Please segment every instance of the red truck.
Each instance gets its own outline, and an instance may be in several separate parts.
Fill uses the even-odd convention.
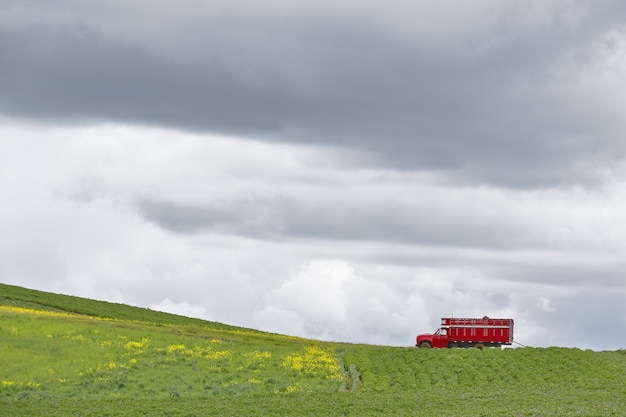
[[[480,318],[441,318],[441,326],[434,334],[421,334],[416,337],[416,346],[422,348],[446,348],[461,347],[465,348],[474,347],[480,349],[487,347],[499,347],[503,345],[511,345],[513,342],[513,319],[497,319],[486,317]]]

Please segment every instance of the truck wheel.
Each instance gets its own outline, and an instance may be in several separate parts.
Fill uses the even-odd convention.
[[[458,347],[457,343],[451,342],[449,343],[448,344],[448,348],[456,348]]]
[[[420,344],[420,348],[432,348],[432,346],[430,342],[425,341]]]

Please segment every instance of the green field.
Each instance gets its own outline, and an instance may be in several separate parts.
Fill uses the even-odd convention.
[[[0,284],[0,416],[202,416],[257,415],[280,416],[359,416],[374,415],[395,416],[626,416],[626,351],[597,352],[565,348],[536,348],[465,350],[434,350],[322,342],[246,329],[128,306],[42,292]]]

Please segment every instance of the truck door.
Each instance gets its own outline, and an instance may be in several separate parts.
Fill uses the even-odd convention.
[[[448,345],[448,333],[447,328],[439,328],[433,335],[433,348],[446,348]]]

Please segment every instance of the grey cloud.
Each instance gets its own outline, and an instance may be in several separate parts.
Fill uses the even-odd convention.
[[[492,223],[484,219],[478,219],[474,222],[459,218],[454,213],[438,212],[436,206],[415,207],[368,201],[361,202],[329,201],[322,197],[317,201],[306,202],[289,197],[273,198],[253,198],[216,205],[196,206],[146,199],[139,202],[138,209],[145,218],[168,230],[180,233],[214,232],[254,237],[260,239],[292,239],[305,238],[356,241],[382,241],[421,245],[436,245],[461,247],[470,245],[476,248],[486,248],[523,247],[531,242],[524,242],[526,236],[518,225],[512,224]],[[482,235],[483,239],[476,241],[476,235]]]
[[[250,237],[255,239],[285,242],[303,239],[351,243],[360,246],[354,258],[368,264],[391,264],[438,268],[466,268],[510,282],[581,286],[594,285],[598,290],[619,287],[623,279],[622,272],[624,266],[618,255],[606,252],[606,247],[564,247],[563,243],[552,242],[536,228],[527,229],[527,223],[519,214],[502,212],[497,216],[481,216],[470,203],[465,207],[448,207],[440,202],[427,202],[423,204],[363,200],[352,194],[353,201],[336,199],[297,199],[287,196],[268,198],[257,197],[201,206],[146,199],[140,201],[137,207],[143,217],[165,229],[183,234],[212,233]],[[373,245],[375,249],[367,249],[367,245]]]
[[[587,342],[587,348],[598,349],[605,345],[614,348],[623,348],[626,344],[626,339],[621,331],[626,325],[626,293],[602,290],[588,290],[579,292],[573,295],[551,298],[550,311],[538,309],[529,312],[530,319],[540,323],[548,329],[554,329],[553,333],[546,333],[543,340],[537,340],[541,345],[566,346],[580,346],[582,334],[593,335]]]
[[[3,90],[0,107],[7,114],[25,115],[45,119],[91,122],[110,120],[179,126],[190,129],[209,129],[217,131],[254,132],[280,129],[284,119],[298,107],[302,113],[308,104],[301,99],[297,102],[284,91],[284,83],[272,79],[268,85],[256,85],[237,78],[223,69],[218,62],[207,61],[186,65],[153,54],[139,46],[111,42],[88,30],[79,28],[62,30],[40,29],[25,31],[4,31],[0,37],[1,73],[0,86]]]
[[[169,32],[145,45],[139,40],[116,39],[101,28],[65,25],[3,30],[0,46],[3,97],[0,106],[5,113],[55,120],[118,120],[174,126],[186,129],[254,134],[267,140],[338,145],[364,152],[381,165],[407,168],[451,171],[460,179],[524,186],[593,181],[593,166],[609,165],[625,156],[623,146],[616,141],[618,131],[623,130],[618,108],[601,92],[587,88],[582,77],[602,62],[601,50],[622,23],[610,14],[615,4],[603,2],[596,10],[574,2],[574,13],[558,3],[536,8],[499,8],[476,16],[478,21],[460,29],[394,32],[394,16],[376,22],[377,7],[350,16],[346,11],[323,4],[309,15],[292,11],[288,18],[280,18],[281,5],[250,12],[238,5],[210,10],[204,8],[184,36]],[[425,22],[429,15],[410,10],[416,14],[416,23]],[[177,42],[186,53],[184,59],[176,56]],[[204,12],[208,23],[200,25]]]

